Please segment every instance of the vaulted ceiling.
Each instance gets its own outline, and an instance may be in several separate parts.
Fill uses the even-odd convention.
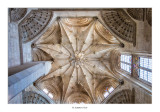
[[[101,24],[97,18],[90,18],[82,17],[78,18],[58,18],[51,26],[44,35],[43,35],[34,43],[33,48],[33,57],[34,61],[38,61],[40,59],[49,59],[53,60],[51,72],[38,82],[38,86],[42,89],[47,88],[53,95],[56,102],[60,101],[64,103],[84,102],[85,103],[98,103],[98,97],[100,96],[102,97],[105,91],[106,87],[115,87],[119,84],[116,78],[112,72],[110,62],[111,55],[110,53],[117,48],[120,48],[121,44],[118,39],[117,39]]]
[[[106,87],[111,87],[111,86],[115,88],[119,85],[118,78],[113,72],[113,69],[116,64],[117,59],[114,52],[118,49],[125,46],[120,40],[131,43],[135,46],[136,44],[136,23],[134,19],[142,21],[144,16],[144,9],[111,9],[99,10],[101,17],[58,17],[53,20],[54,13],[51,9],[49,10],[44,9],[38,10],[31,10],[28,14],[27,9],[10,9],[11,18],[10,18],[12,22],[18,22],[19,34],[20,40],[24,43],[31,42],[32,53],[32,57],[33,61],[52,61],[52,67],[49,73],[40,80],[36,81],[36,85],[41,89],[46,89],[53,94],[53,100],[57,103],[82,103],[80,102],[89,103],[100,103],[104,98],[104,94]],[[151,26],[151,9],[146,9],[146,19]],[[136,14],[133,12],[137,12]]]

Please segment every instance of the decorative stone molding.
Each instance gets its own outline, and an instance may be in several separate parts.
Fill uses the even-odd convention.
[[[23,104],[49,104],[49,101],[46,100],[48,99],[46,99],[41,95],[31,91],[27,92],[24,92],[23,95]]]
[[[133,18],[137,20],[143,21],[144,19],[144,8],[128,8],[127,11],[129,15]]]
[[[39,80],[37,83],[36,81],[36,85],[39,89],[44,90],[42,89],[47,89],[49,92],[50,93],[55,97],[51,98],[54,102],[59,103],[61,102],[62,92],[63,84],[62,86],[63,81],[62,83],[62,78],[60,77],[54,77],[48,80],[43,81]]]
[[[146,13],[147,17],[146,18],[149,24],[152,26],[152,8],[148,8],[147,11],[147,15]]]
[[[120,9],[110,9],[102,11],[101,10],[101,14],[103,19],[105,23],[118,37],[123,39],[124,40],[130,42],[132,42],[135,47],[136,43],[136,23],[126,14],[124,10]]]
[[[48,24],[51,19],[52,15],[52,12],[50,11],[44,11],[34,10],[30,12],[19,25],[19,34],[21,39],[22,37],[22,42],[25,42],[23,43],[33,40],[39,33],[43,32],[42,31]]]
[[[27,9],[25,8],[10,8],[10,16],[11,22],[16,22],[20,20],[24,17],[27,12]]]
[[[69,103],[73,104],[74,103],[76,102],[77,103],[85,102],[86,104],[89,103],[89,104],[93,102],[92,101],[88,95],[82,92],[75,92],[73,93],[68,97],[66,102]]]
[[[53,58],[48,54],[40,49],[36,48],[34,48],[33,47],[32,52],[33,61],[53,61]]]
[[[116,104],[128,104],[133,103],[132,100],[132,91],[128,89],[124,90],[123,90],[114,94],[107,102],[107,103]]]

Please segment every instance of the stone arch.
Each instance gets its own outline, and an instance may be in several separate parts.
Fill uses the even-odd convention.
[[[106,103],[113,104],[129,104],[134,103],[133,97],[134,98],[131,90],[127,89],[123,89],[125,90],[122,90],[114,94]]]
[[[102,80],[101,81],[96,87],[95,90],[96,97],[98,102],[100,102],[105,98],[104,95],[106,88],[106,87],[110,88],[111,87],[116,88],[119,84],[119,82],[117,80],[113,79],[108,79],[106,78]]]
[[[38,48],[32,48],[32,53],[33,61],[53,61],[53,59],[50,55]],[[33,45],[33,44],[32,43],[32,45]],[[31,47],[32,47],[32,46],[31,45]]]
[[[111,64],[111,69],[116,76],[117,78],[122,79],[122,77],[120,75],[120,60],[121,52],[118,48],[118,50],[113,50],[111,53],[111,62],[110,60]]]
[[[21,39],[22,37],[22,42],[28,42],[34,39],[38,34],[42,32],[45,27],[47,26],[50,21],[52,17],[52,11],[44,11],[38,10],[34,10],[32,11],[23,19],[19,25],[19,34]]]
[[[28,92],[24,92],[23,95],[23,104],[49,104],[49,101],[46,99],[41,95],[37,93],[30,91]]]
[[[89,97],[86,93],[80,92],[75,92],[73,93],[68,97],[66,102],[68,103],[72,103],[76,102],[79,103],[83,102],[89,104],[87,103],[92,103],[92,101],[90,97],[90,95]]]
[[[101,12],[102,19],[103,19],[105,23],[108,27],[110,29],[111,29],[113,33],[114,33],[120,38],[128,42],[134,43],[132,44],[135,45],[136,43],[136,23],[127,15],[123,9],[107,9],[109,10],[105,10]]]
[[[58,77],[54,77],[47,80],[43,79],[39,82],[36,83],[36,85],[39,89],[44,90],[42,89],[47,89],[49,93],[51,93],[53,96],[53,98],[51,98],[54,102],[59,103],[61,103],[62,95],[63,84],[62,79],[60,76],[56,76]]]
[[[144,8],[128,8],[127,11],[129,15],[133,18],[137,20],[143,21],[144,19]]]

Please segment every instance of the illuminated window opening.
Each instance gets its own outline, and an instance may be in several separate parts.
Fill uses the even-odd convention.
[[[109,94],[109,92],[105,92],[104,95],[105,99]]]
[[[113,92],[114,88],[112,87],[111,86],[108,90],[107,87],[105,91],[106,91],[104,94],[105,99],[107,96]]]
[[[128,55],[121,55],[121,69],[125,70],[126,71],[131,74],[131,66],[132,60],[132,56]]]
[[[109,89],[109,93],[111,93],[114,89],[115,88],[111,87]]]
[[[43,91],[47,94],[48,94],[48,90],[47,89],[43,89]]]
[[[150,83],[152,83],[152,59],[150,58],[139,57],[139,78],[144,80]]]
[[[43,89],[43,90],[45,93],[46,94],[51,98],[53,98],[53,95],[50,93],[49,92],[47,89]]]
[[[51,98],[53,98],[53,95],[50,93],[47,95]]]

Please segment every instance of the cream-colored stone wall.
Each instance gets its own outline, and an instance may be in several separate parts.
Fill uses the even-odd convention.
[[[148,104],[151,104],[152,102],[152,97],[151,93],[146,90],[143,88],[129,81],[125,80],[125,82],[124,86],[122,86],[121,90],[122,88],[125,89],[127,88],[131,90],[134,88],[135,92],[135,104],[146,104],[144,103]]]

